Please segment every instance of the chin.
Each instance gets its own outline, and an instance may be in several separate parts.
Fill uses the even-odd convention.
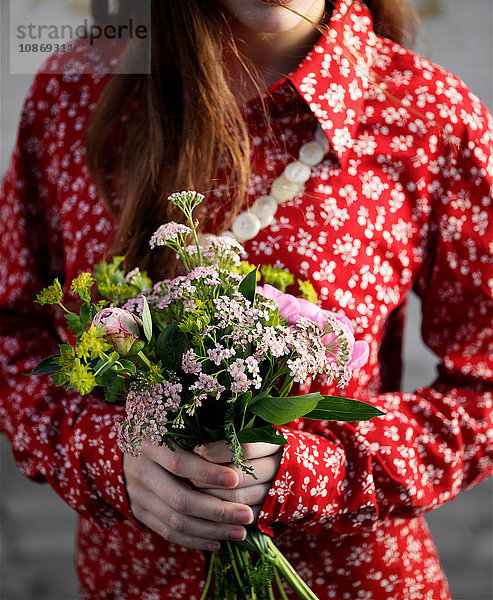
[[[290,11],[289,6],[303,14],[306,7],[309,2],[305,1],[301,6],[297,6],[300,2],[296,0],[219,0],[219,3],[224,7],[237,23],[253,32],[262,33],[281,33],[289,31],[293,29],[303,21],[302,17]]]

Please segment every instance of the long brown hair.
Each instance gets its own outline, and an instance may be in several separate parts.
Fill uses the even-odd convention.
[[[181,219],[175,207],[165,200],[170,193],[191,188],[207,194],[222,160],[229,177],[226,183],[227,197],[221,200],[229,204],[231,219],[241,210],[249,175],[249,140],[246,123],[236,97],[229,87],[226,67],[221,58],[226,51],[237,59],[257,87],[258,81],[254,71],[242,59],[224,14],[215,3],[208,0],[187,0],[185,9],[183,0],[152,0],[151,75],[114,74],[108,83],[93,114],[87,138],[87,162],[90,173],[104,199],[109,200],[111,182],[118,181],[117,193],[123,201],[111,254],[125,254],[128,268],[138,265],[148,269],[152,277],[171,275],[175,268],[171,254],[164,250],[160,256],[148,254],[148,241],[153,231],[162,223]],[[375,32],[400,43],[413,31],[413,13],[410,0],[365,0],[373,16]],[[100,21],[108,20],[108,0],[92,0],[94,16]],[[122,66],[136,59],[136,51],[130,39],[122,58]],[[116,145],[122,148],[117,158],[112,150]],[[122,10],[128,10],[128,2],[121,2]],[[328,12],[333,2],[327,1]]]

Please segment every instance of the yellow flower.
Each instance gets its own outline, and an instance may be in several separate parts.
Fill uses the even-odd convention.
[[[303,298],[311,302],[316,303],[318,300],[318,296],[311,282],[309,281],[303,281],[298,278],[298,283],[299,289]]]
[[[59,280],[55,279],[53,284],[48,287],[43,289],[37,296],[36,302],[42,305],[51,304],[60,304],[63,297],[63,292]]]
[[[76,361],[74,349],[70,344],[64,344],[59,346],[60,354],[53,362],[57,363],[61,368],[51,376],[56,386],[62,386],[67,380],[71,371],[75,365],[75,361]]]
[[[104,331],[95,326],[91,326],[88,330],[83,333],[78,341],[76,353],[78,357],[85,360],[89,359],[102,358],[105,352],[110,349],[110,345],[105,340],[102,336],[104,336]]]
[[[89,290],[95,282],[93,276],[89,273],[86,272],[81,274],[75,279],[71,282],[70,292],[74,295],[78,294],[82,300],[89,302],[91,298]]]
[[[265,265],[261,267],[261,272],[265,282],[266,283],[275,287],[284,293],[286,290],[286,288],[294,283],[294,276],[286,269],[281,269],[272,267],[272,265]]]
[[[75,359],[75,363],[69,375],[69,387],[74,387],[81,395],[85,395],[91,392],[96,386],[96,382],[94,374],[89,368],[88,366],[82,364],[79,359]]]
[[[147,377],[150,383],[158,383],[162,381],[163,381],[163,377],[161,374],[161,367],[160,365],[152,364],[149,368],[149,370],[147,374]]]

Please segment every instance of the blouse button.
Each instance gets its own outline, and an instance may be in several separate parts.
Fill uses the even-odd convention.
[[[220,235],[220,237],[223,237],[232,239],[236,239],[236,237],[233,232],[229,230],[224,230]]]
[[[289,181],[300,184],[304,184],[311,176],[311,171],[310,167],[298,161],[294,161],[287,165],[284,171],[284,175]]]
[[[312,167],[318,164],[324,159],[325,153],[323,146],[317,141],[313,141],[304,144],[299,151],[299,161],[310,167]]]
[[[271,188],[270,195],[274,197],[279,204],[283,203],[290,200],[294,198],[301,188],[300,184],[290,181],[283,175],[282,175],[273,181]]]
[[[239,242],[243,242],[253,238],[257,235],[261,227],[258,217],[250,211],[243,211],[235,218],[232,224],[232,230],[236,238]]]
[[[272,216],[276,213],[277,209],[277,204],[276,199],[269,195],[265,195],[257,198],[253,204],[251,209],[256,216],[261,220],[267,217]]]

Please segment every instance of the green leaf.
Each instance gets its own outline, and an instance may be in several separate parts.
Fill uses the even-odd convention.
[[[58,358],[58,355],[54,355],[44,359],[36,365],[32,371],[27,375],[38,375],[51,374],[56,372],[60,370],[61,366],[53,361]]]
[[[109,403],[115,403],[119,401],[124,397],[125,393],[125,389],[124,385],[127,380],[121,377],[117,377],[111,385],[105,388],[105,401]]]
[[[84,328],[84,330],[92,319],[91,309],[91,305],[90,302],[85,302],[82,306],[80,310],[80,319],[81,323]]]
[[[96,376],[96,382],[98,386],[107,387],[111,386],[114,382],[117,377],[117,373],[112,370],[108,370],[103,373]]]
[[[267,396],[257,403],[250,407],[251,412],[260,417],[269,423],[277,425],[283,425],[290,422],[295,419],[301,417],[314,410],[323,397],[319,392],[299,396],[275,398],[271,396]]]
[[[241,282],[239,286],[238,291],[248,300],[253,304],[255,299],[256,294],[257,278],[258,266],[248,274]]]
[[[142,295],[143,303],[142,317],[144,333],[146,338],[149,343],[152,338],[152,319],[148,303],[146,297]]]
[[[86,328],[82,321],[80,316],[74,313],[65,313],[65,317],[67,321],[68,327],[71,331],[78,335],[82,334],[86,329]]]
[[[249,429],[244,429],[237,435],[237,439],[242,443],[246,443],[263,442],[283,445],[287,443],[287,441],[275,428],[270,425]]]
[[[135,364],[130,360],[126,359],[120,359],[120,364],[122,365],[123,369],[129,372],[133,375],[135,374],[137,369]]]
[[[179,327],[176,321],[172,321],[160,334],[157,340],[156,349],[157,356],[162,360],[164,368],[177,371],[181,371],[181,362],[183,354],[190,348],[190,344],[186,335]]]
[[[112,352],[107,359],[102,359],[96,364],[95,370],[99,376],[103,374],[112,367],[113,367],[120,357],[120,355],[116,352]]]
[[[370,404],[357,400],[332,396],[323,396],[323,400],[320,400],[315,409],[304,415],[304,418],[319,420],[334,420],[347,422],[368,420],[375,417],[386,414]]]
[[[238,402],[238,406],[242,411],[247,406],[248,406],[252,399],[252,393],[251,391],[247,391],[239,396],[237,402]]]

